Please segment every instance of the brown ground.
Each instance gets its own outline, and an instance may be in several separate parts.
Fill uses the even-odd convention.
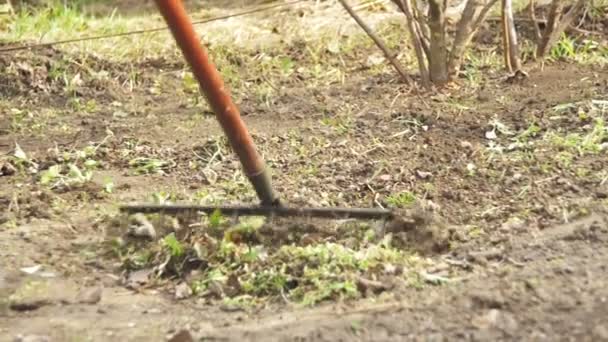
[[[66,152],[108,139],[100,149],[101,170],[95,173],[94,184],[84,188],[50,191],[37,183],[34,176],[18,172],[0,177],[0,296],[7,298],[25,290],[24,299],[0,307],[0,341],[11,341],[18,336],[48,336],[54,341],[160,341],[184,328],[204,340],[300,341],[403,340],[608,340],[608,213],[606,200],[608,193],[606,149],[595,154],[574,154],[568,164],[555,156],[568,148],[542,142],[544,132],[575,133],[589,131],[590,120],[580,120],[575,112],[556,116],[554,106],[581,101],[607,100],[608,74],[599,67],[554,62],[541,70],[530,67],[530,78],[519,83],[505,83],[501,71],[486,70],[480,90],[455,89],[449,93],[417,95],[396,84],[391,72],[374,76],[352,69],[344,85],[305,87],[295,79],[284,81],[270,107],[255,97],[240,96],[244,118],[273,171],[277,190],[290,205],[370,207],[385,203],[385,196],[403,191],[416,193],[420,201],[432,207],[448,233],[449,251],[424,250],[434,266],[427,271],[454,280],[443,286],[393,289],[389,296],[323,304],[303,309],[284,302],[274,302],[256,310],[233,312],[220,304],[194,299],[178,301],[163,288],[145,288],[132,291],[121,285],[117,261],[103,254],[103,242],[113,235],[106,223],[116,204],[145,198],[154,191],[170,189],[184,199],[198,190],[208,190],[225,202],[255,203],[255,198],[246,185],[227,188],[240,166],[229,152],[215,169],[218,181],[212,182],[189,165],[206,141],[222,136],[213,116],[200,116],[198,108],[187,108],[185,99],[170,92],[180,84],[175,72],[183,68],[181,61],[153,60],[136,66],[140,85],[131,91],[119,86],[128,78],[129,66],[93,58],[86,61],[91,68],[110,71],[111,81],[86,80],[75,90],[82,103],[95,98],[98,107],[91,111],[75,109],[65,92],[46,78],[49,66],[66,56],[59,50],[49,49],[0,56],[0,93],[4,99],[0,113],[0,156],[12,155],[15,142],[43,169],[56,161],[55,147]],[[542,131],[530,139],[536,145],[492,155],[486,135],[494,118],[520,134],[534,122]],[[165,175],[130,175],[128,162],[135,154],[173,161]],[[25,128],[15,129],[10,109],[58,113],[36,120],[25,118]],[[154,95],[148,91],[161,68],[165,72],[163,92]],[[44,278],[40,272],[28,277],[18,269],[37,264],[55,276]],[[111,177],[116,190],[110,195],[101,191],[105,177]],[[500,132],[494,141],[507,147],[510,138]],[[100,288],[101,299],[96,301],[94,292]]]

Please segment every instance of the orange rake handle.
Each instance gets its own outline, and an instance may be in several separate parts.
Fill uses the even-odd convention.
[[[278,196],[274,193],[271,183],[271,178],[263,160],[259,154],[236,105],[233,102],[221,78],[220,74],[210,60],[206,51],[202,45],[181,0],[156,0],[157,5],[200,86],[201,91],[215,113],[217,118],[233,149],[238,156],[245,172],[263,205],[279,205]]]

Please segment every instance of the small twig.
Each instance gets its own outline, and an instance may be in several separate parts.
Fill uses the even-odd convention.
[[[606,175],[599,184],[601,186],[605,184],[608,180],[608,175]]]
[[[262,79],[274,90],[278,93],[281,90],[276,86],[275,86],[269,78],[264,75],[261,75]]]
[[[400,92],[398,92],[398,93],[393,99],[390,104],[389,109],[392,109],[398,98],[400,97],[402,93]]]
[[[507,260],[509,262],[515,266],[518,267],[525,267],[525,264],[517,261],[510,257],[508,257]]]
[[[394,134],[390,137],[392,138],[398,138],[410,132],[411,131],[409,128],[405,130]]]
[[[392,65],[401,77],[404,82],[408,84],[413,83],[411,79],[404,70],[400,64],[396,59],[396,54],[391,53],[390,51],[382,41],[372,30],[356,13],[345,0],[338,0],[350,15],[374,42],[378,47],[384,54],[387,59]]]
[[[16,213],[20,211],[20,209],[17,195],[14,195],[11,200],[7,209],[8,212],[14,212]]]
[[[282,298],[286,304],[290,305],[294,305],[295,304],[286,297],[288,296],[286,296],[283,288],[282,287],[280,293]]]
[[[381,209],[385,209],[383,205],[379,202],[378,197],[379,199],[379,194],[377,193],[375,193],[374,199],[374,203],[380,207]],[[371,187],[370,188],[371,190]]]
[[[472,267],[471,263],[465,260],[457,260],[445,257],[442,260],[446,262],[447,264],[451,266],[455,266],[460,267],[464,269],[471,269]]]
[[[537,185],[552,181],[558,178],[560,176],[552,176],[550,177],[536,181],[535,180],[535,185]]]

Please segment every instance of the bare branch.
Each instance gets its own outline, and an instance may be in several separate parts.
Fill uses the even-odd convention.
[[[405,14],[407,18],[408,29],[409,29],[411,38],[415,51],[418,62],[422,86],[428,89],[431,86],[430,81],[429,72],[426,64],[425,53],[423,50],[422,40],[420,36],[420,33],[416,27],[416,21],[414,17],[412,4],[410,0],[398,0],[399,6]]]
[[[422,47],[427,57],[430,56],[430,31],[428,26],[425,20],[423,15],[420,13],[420,9],[416,7],[412,8],[414,16],[416,28],[421,41]]]
[[[411,79],[404,70],[396,58],[396,54],[391,53],[390,51],[382,41],[372,30],[356,13],[345,0],[339,0],[342,5],[349,14],[383,52],[386,58],[392,65],[405,83],[412,83]]]

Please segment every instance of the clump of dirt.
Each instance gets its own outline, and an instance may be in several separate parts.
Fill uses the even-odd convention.
[[[392,234],[394,237],[394,243],[401,248],[408,248],[424,255],[430,255],[444,253],[448,250],[451,237],[450,230],[447,224],[431,211],[418,206],[411,209],[398,211],[395,217],[383,227],[382,234]]]

